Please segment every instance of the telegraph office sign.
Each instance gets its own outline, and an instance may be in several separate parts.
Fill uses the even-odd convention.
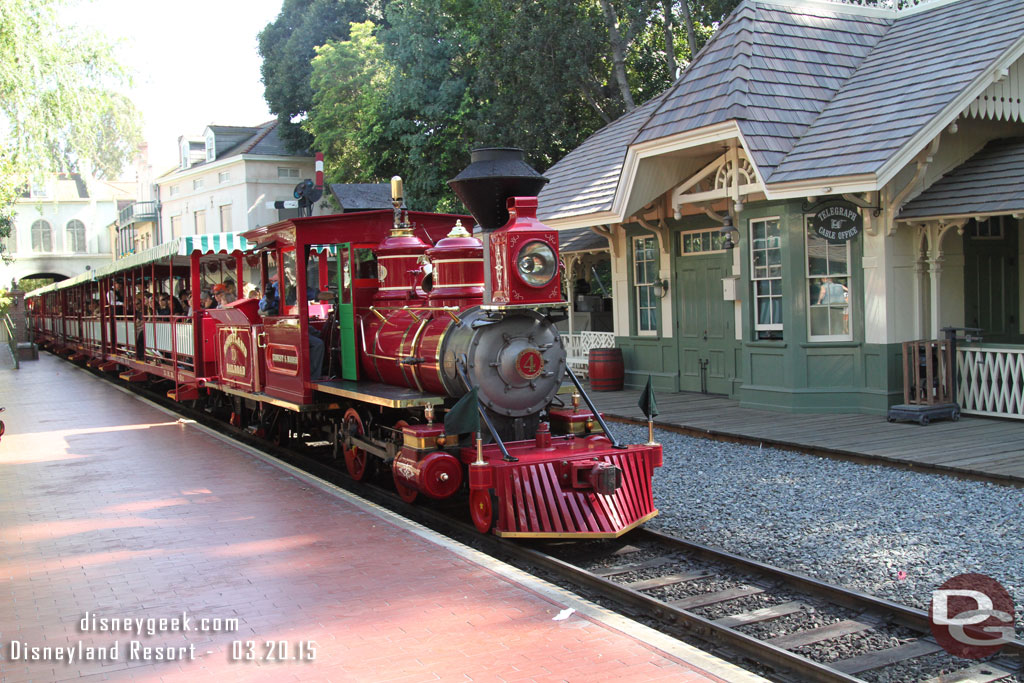
[[[817,206],[810,217],[810,225],[812,230],[830,243],[839,244],[845,243],[857,236],[863,230],[863,218],[857,206],[849,202],[841,200],[836,200],[823,203]]]

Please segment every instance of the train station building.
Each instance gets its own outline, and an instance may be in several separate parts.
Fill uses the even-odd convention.
[[[558,229],[588,228],[609,238],[613,273],[615,341],[624,353],[627,385],[642,386],[650,373],[661,391],[705,391],[737,398],[742,406],[813,412],[883,412],[903,397],[902,342],[940,337],[946,326],[980,328],[983,346],[960,344],[961,387],[982,414],[1023,414],[1024,407],[1010,369],[1019,367],[1024,280],[1021,276],[1024,157],[1024,6],[1017,0],[925,0],[890,2],[744,0],[671,88],[599,131],[546,173],[551,181],[541,194],[542,220]],[[965,375],[964,355],[972,347],[983,352]]]

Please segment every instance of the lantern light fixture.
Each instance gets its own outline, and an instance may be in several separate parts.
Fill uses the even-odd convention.
[[[739,236],[738,230],[734,227],[731,215],[726,214],[720,232],[724,236],[723,249],[730,250],[736,247],[736,240]]]

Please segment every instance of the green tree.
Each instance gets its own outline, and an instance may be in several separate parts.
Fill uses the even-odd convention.
[[[383,49],[375,35],[376,25],[368,21],[351,25],[350,39],[346,41],[331,41],[316,49],[310,81],[313,98],[313,105],[302,127],[312,136],[312,147],[325,154],[325,176],[328,182],[376,182],[388,178],[400,169],[395,150],[384,136],[385,121],[384,104],[390,88],[391,66],[384,60]]]
[[[350,24],[367,20],[367,0],[284,0],[282,9],[275,21],[267,25],[258,35],[258,50],[262,59],[261,74],[265,90],[264,95],[270,110],[279,120],[279,135],[292,151],[302,151],[310,148],[312,137],[299,122],[291,122],[307,115],[313,105],[313,92],[310,81],[316,48],[332,41],[348,41]]]
[[[111,45],[96,33],[62,24],[62,10],[69,4],[61,0],[0,0],[0,255],[5,256],[2,238],[8,237],[13,221],[13,205],[25,183],[58,171],[78,171],[104,177],[116,176],[133,154],[141,138],[139,116],[131,102],[120,92],[129,84],[128,74],[114,58]]]

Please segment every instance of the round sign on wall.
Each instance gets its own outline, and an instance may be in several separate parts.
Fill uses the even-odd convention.
[[[858,207],[852,203],[842,200],[833,200],[817,205],[809,218],[810,226],[817,234],[831,243],[844,243],[856,237],[863,230],[863,218]]]

